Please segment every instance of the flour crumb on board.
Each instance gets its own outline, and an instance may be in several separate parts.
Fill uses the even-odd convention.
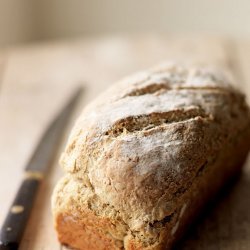
[[[187,203],[184,203],[184,204],[181,209],[179,217],[180,219],[182,217],[187,207]]]
[[[174,235],[175,234],[179,226],[179,222],[180,223],[178,220],[177,222],[173,228],[172,227],[171,234]]]

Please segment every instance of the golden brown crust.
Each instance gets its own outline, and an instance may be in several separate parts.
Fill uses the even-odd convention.
[[[66,149],[62,156],[61,164],[68,173],[58,184],[53,195],[53,212],[60,241],[80,249],[162,249],[171,245],[192,217],[208,198],[238,169],[250,146],[250,115],[242,94],[232,88],[225,77],[216,71],[201,67],[192,66],[168,65],[149,72],[120,83],[112,88],[85,109],[72,132]],[[235,149],[240,146],[244,149],[235,155]],[[86,243],[87,238],[91,239]]]
[[[121,242],[117,241],[110,236],[105,233],[107,228],[111,226],[107,219],[102,219],[98,218],[91,212],[85,212],[82,217],[73,218],[71,214],[65,213],[61,214],[56,217],[55,226],[58,232],[58,238],[61,243],[72,247],[78,249],[92,250],[95,249],[105,250],[106,249],[115,250],[120,249]]]

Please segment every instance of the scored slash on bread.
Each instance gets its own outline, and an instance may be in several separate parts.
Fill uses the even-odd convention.
[[[113,86],[83,110],[72,131],[66,148],[61,158],[61,164],[67,174],[60,180],[55,189],[52,202],[55,225],[59,239],[62,243],[78,249],[130,249],[169,249],[192,221],[205,204],[227,180],[240,170],[250,147],[250,113],[243,94],[233,88],[228,75],[219,70],[206,66],[169,63],[126,79]]]

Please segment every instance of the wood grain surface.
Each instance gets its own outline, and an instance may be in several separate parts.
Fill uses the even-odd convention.
[[[138,37],[118,37],[79,40],[31,45],[24,47],[0,51],[0,184],[0,224],[2,224],[7,210],[10,205],[22,177],[22,170],[41,134],[48,123],[79,84],[85,85],[85,92],[81,102],[75,112],[75,118],[84,105],[95,97],[112,83],[129,74],[152,66],[166,60],[198,61],[218,65],[222,67],[229,68],[236,78],[237,87],[243,90],[250,97],[250,41],[229,40],[224,38],[195,36],[189,37],[180,37],[157,35],[146,35]],[[222,192],[216,202],[208,205],[207,209],[195,225],[191,227],[177,249],[190,250],[241,250],[250,249],[250,161],[248,161],[242,174]],[[25,250],[49,250],[64,249],[59,245],[54,231],[50,209],[50,197],[55,184],[62,174],[57,162],[70,130],[70,126],[65,134],[47,178],[42,185],[20,249]]]

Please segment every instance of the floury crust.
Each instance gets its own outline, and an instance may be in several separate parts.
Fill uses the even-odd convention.
[[[166,64],[153,70],[138,74],[115,85],[85,108],[72,131],[65,151],[62,155],[61,163],[67,174],[56,186],[52,200],[56,231],[61,242],[77,249],[169,249],[175,240],[179,238],[187,225],[191,223],[206,201],[213,196],[222,185],[240,169],[250,147],[250,114],[243,95],[233,88],[226,76],[216,69],[194,65]]]

